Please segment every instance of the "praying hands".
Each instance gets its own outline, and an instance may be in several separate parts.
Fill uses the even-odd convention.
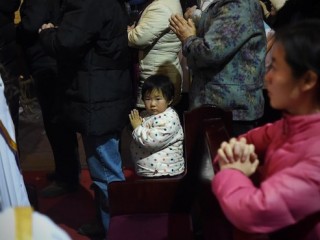
[[[182,43],[188,38],[192,36],[196,36],[196,28],[194,23],[192,19],[190,18],[186,20],[181,15],[175,14],[174,16],[173,14],[169,20],[170,24],[170,29],[175,33]]]
[[[228,142],[223,142],[220,147],[218,151],[218,158],[220,169],[226,169],[230,168],[239,170],[240,171],[247,176],[251,176],[256,170],[258,166],[259,161],[255,153],[255,149],[253,144],[247,144],[245,137],[238,140],[233,138]]]

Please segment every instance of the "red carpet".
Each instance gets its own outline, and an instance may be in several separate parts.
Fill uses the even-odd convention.
[[[77,192],[54,198],[42,198],[38,196],[38,211],[50,217],[51,219],[68,233],[72,239],[77,240],[86,240],[90,238],[77,234],[77,230],[82,224],[87,223],[93,220],[95,216],[95,212],[93,200],[93,193],[90,189],[91,181],[88,170],[84,169],[81,174],[81,187]],[[47,172],[41,171],[24,171],[23,174],[26,185],[34,186],[37,192],[49,184],[46,178]]]

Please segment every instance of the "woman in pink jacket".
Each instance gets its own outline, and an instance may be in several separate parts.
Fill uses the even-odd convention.
[[[273,108],[283,110],[284,114],[282,119],[272,124],[268,124],[250,131],[239,138],[222,143],[217,156],[220,170],[212,180],[212,188],[227,218],[239,229],[251,233],[268,233],[271,239],[302,239],[315,240],[320,239],[320,21],[313,20],[302,22],[276,33],[276,40],[273,52],[271,67],[265,77],[266,85],[270,99],[270,103]],[[259,184],[255,185],[249,177],[255,172],[259,172],[261,178]],[[259,159],[264,163],[258,169]]]

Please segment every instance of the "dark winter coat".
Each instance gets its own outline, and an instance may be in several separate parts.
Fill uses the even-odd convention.
[[[61,79],[61,99],[60,119],[69,124],[78,132],[88,135],[96,135],[118,133],[123,127],[127,121],[132,99],[131,81],[130,77],[127,35],[127,19],[124,7],[116,0],[69,0],[67,3],[61,24],[55,28],[42,30],[40,34],[40,38],[46,50],[56,57],[58,63],[59,79]]]
[[[32,74],[44,68],[56,68],[56,60],[51,56],[47,54],[39,40],[39,35],[38,31],[44,22],[45,23],[51,22],[56,25],[58,25],[61,14],[60,8],[61,2],[60,0],[24,0],[22,4],[20,9],[21,21],[17,28],[17,38],[22,47],[26,62],[29,68],[30,73]]]
[[[20,0],[1,0],[0,3],[0,63],[4,66],[6,70],[10,75],[17,76],[18,74],[17,63],[17,59],[18,55],[16,43],[16,32],[14,22],[14,12],[19,9],[20,4]]]

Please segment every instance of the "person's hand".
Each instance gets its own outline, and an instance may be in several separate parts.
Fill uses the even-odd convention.
[[[197,6],[195,5],[191,7],[189,7],[187,8],[185,14],[184,12],[184,17],[185,19],[192,18],[192,17],[194,13],[197,8]]]
[[[247,144],[245,137],[238,140],[233,138],[228,142],[223,142],[220,147],[218,151],[218,162],[221,170],[230,168],[239,170],[240,171],[247,176],[251,176],[256,170],[258,166],[259,162],[258,158],[254,151],[255,149],[253,144]]]
[[[257,155],[255,154],[255,150],[254,145],[250,144],[247,144],[246,140],[245,138],[241,138],[238,140],[234,138],[233,138],[228,142],[224,142],[221,144],[219,149],[217,153],[218,153],[219,161],[221,160],[227,163],[230,163],[238,161],[244,162],[248,158],[250,159],[249,160],[253,162],[257,159]]]
[[[48,24],[43,24],[38,31],[39,34],[42,30],[52,28],[56,28],[56,26],[51,23],[46,23]]]
[[[143,121],[142,117],[139,114],[138,110],[134,109],[133,109],[129,115],[129,119],[133,129],[134,129],[141,125]]]
[[[231,163],[227,163],[224,161],[220,159],[219,162],[220,170],[229,169],[235,169],[240,171],[245,175],[249,177],[250,176],[255,172],[259,164],[259,160],[256,158],[253,162],[248,156],[244,162],[240,161],[233,162]]]
[[[266,19],[267,18],[268,18],[270,14],[270,13],[267,8],[266,4],[262,1],[260,0],[259,3],[260,1],[260,5],[263,11],[263,13]]]
[[[135,21],[131,26],[127,26],[127,32],[128,32],[134,29],[135,27]]]
[[[196,28],[194,23],[192,19],[184,19],[181,15],[175,14],[174,16],[173,14],[169,20],[170,24],[170,28],[177,36],[180,40],[182,42],[183,42],[188,38],[191,36],[195,36],[196,34]]]

